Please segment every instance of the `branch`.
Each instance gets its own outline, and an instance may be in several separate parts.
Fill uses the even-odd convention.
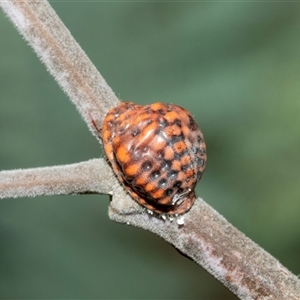
[[[28,0],[24,1],[16,0],[9,0],[7,1],[0,1],[0,6],[11,20],[18,30],[29,44],[34,50],[61,87],[70,98],[77,108],[93,134],[97,137],[99,136],[93,122],[94,121],[97,128],[101,128],[103,119],[109,109],[118,105],[119,101],[111,89],[64,25],[46,0]]]
[[[107,164],[104,159],[94,159],[88,161],[69,165],[38,168],[13,170],[0,172],[0,198],[32,197],[46,195],[58,195],[77,194],[88,193],[111,194],[114,188],[114,185],[119,185],[111,169]]]
[[[176,247],[176,248],[199,264],[221,282],[241,299],[272,300],[300,300],[300,280],[283,266],[273,257],[248,238],[242,233],[234,227],[217,212],[207,204],[200,198],[198,198],[190,211],[184,215],[184,226],[179,226],[175,221],[165,220],[147,214],[139,207],[126,198],[114,197],[109,209],[109,216],[113,220],[142,228],[154,232]]]
[[[132,200],[125,192],[118,182],[107,163],[102,159],[94,159],[85,162],[64,166],[59,166],[21,170],[0,171],[0,198],[48,195],[95,193],[109,194],[113,196],[109,209],[109,215],[112,220],[145,229],[157,234],[173,245],[179,250],[203,267],[220,281],[241,299],[261,299],[300,300],[300,280],[290,272],[273,257],[235,228],[199,197],[190,211],[184,215],[184,225],[179,225],[176,221],[147,213],[145,209]]]

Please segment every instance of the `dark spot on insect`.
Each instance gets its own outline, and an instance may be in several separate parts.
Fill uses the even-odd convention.
[[[175,188],[179,189],[181,187],[182,183],[181,181],[176,181],[173,186]]]
[[[183,189],[181,188],[179,188],[178,191],[179,194],[183,192]]]
[[[199,134],[197,137],[198,144],[199,143],[203,142],[203,140],[201,136]]]
[[[192,152],[196,154],[198,152],[198,148],[194,146],[192,148]]]
[[[179,134],[181,135],[173,135],[168,143],[168,145],[172,145],[171,146],[175,144],[177,142],[184,140],[184,138],[183,134]]]
[[[171,179],[171,180],[175,180],[177,178],[178,172],[179,171],[171,170],[172,171],[168,172],[167,177]]]
[[[157,179],[160,175],[160,172],[158,171],[153,171],[150,175],[150,179],[153,180]]]
[[[179,119],[175,119],[174,124],[178,126],[179,127],[183,126],[181,125],[181,121]]]
[[[204,165],[204,160],[197,157],[196,156],[195,160],[198,166],[203,167]]]
[[[189,125],[189,129],[192,131],[193,131],[197,130],[197,126],[195,122],[191,116],[189,114],[188,118],[189,116],[189,121],[190,121]]]
[[[187,165],[183,165],[181,168],[182,171],[185,172],[187,171],[189,166]]]
[[[159,123],[159,127],[164,128],[169,125],[168,121],[163,118],[160,118]]]
[[[199,149],[200,155],[204,155],[205,153],[205,149],[203,148],[201,148]]]
[[[163,178],[158,181],[158,185],[162,188],[164,188],[166,186],[167,182],[168,181],[164,178]]]
[[[190,178],[188,177],[184,180],[187,182],[191,181],[190,180]]]
[[[159,109],[158,112],[160,115],[165,115],[165,111],[163,109]]]
[[[169,196],[173,193],[173,189],[167,189],[164,193],[165,196]]]
[[[136,128],[134,129],[133,129],[131,134],[133,137],[139,134],[140,134],[140,130]]]
[[[128,104],[127,102],[125,106],[126,108],[127,109],[128,109],[132,107],[132,103],[128,102]]]
[[[143,188],[141,186],[135,185],[137,186],[134,186],[135,191],[142,193],[144,192]]]
[[[184,157],[184,152],[178,153],[179,152],[174,152],[174,159],[176,160],[180,160],[183,155]]]
[[[154,130],[154,135],[159,135],[160,134],[162,129],[160,128],[158,128]]]
[[[159,150],[158,152],[157,150],[157,157],[159,160],[163,159],[164,155],[164,151],[163,150]]]
[[[130,186],[131,184],[134,180],[135,178],[134,177],[126,176],[126,180],[125,178],[123,179],[127,182],[125,183],[128,183]],[[124,177],[123,175],[122,177]]]
[[[161,168],[164,170],[167,170],[171,168],[172,164],[172,162],[170,161],[165,161],[161,164]]]
[[[185,155],[189,155],[190,153],[189,154],[189,149],[186,148],[182,153],[183,157]]]
[[[144,171],[149,171],[153,166],[152,162],[148,160],[144,162],[143,162],[141,166],[141,170]]]

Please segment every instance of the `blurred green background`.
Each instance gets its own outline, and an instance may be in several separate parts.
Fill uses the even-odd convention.
[[[295,274],[300,274],[300,100],[300,3],[199,2],[86,2],[50,1],[58,14],[109,84],[120,98],[142,104],[160,101],[182,105],[193,113],[205,135],[208,149],[208,167],[196,192],[238,228],[276,257]],[[45,197],[2,200],[0,204],[0,298],[89,298],[112,299],[237,299],[199,266],[182,256],[163,240],[151,233],[112,222],[107,215],[108,195]],[[99,145],[65,95],[9,21],[0,12],[0,170],[67,164],[104,156]]]

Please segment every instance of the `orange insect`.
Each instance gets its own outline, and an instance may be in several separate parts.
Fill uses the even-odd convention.
[[[182,214],[190,209],[195,200],[194,188],[204,172],[207,158],[206,153],[206,147],[203,135],[193,118],[187,110],[176,105],[170,104],[156,103],[149,105],[137,105],[131,102],[124,102],[109,111],[103,123],[102,136],[105,152],[118,178],[127,190],[136,201],[151,211],[161,214],[173,215]]]

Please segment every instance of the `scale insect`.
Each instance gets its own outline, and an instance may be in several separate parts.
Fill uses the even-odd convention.
[[[205,170],[207,157],[205,141],[201,131],[190,113],[182,107],[171,104],[156,103],[149,105],[137,105],[132,102],[122,102],[117,106],[109,111],[104,120],[102,130],[102,136],[105,153],[116,175],[125,188],[135,200],[149,211],[162,215],[175,216],[188,212],[195,200],[195,187]]]

